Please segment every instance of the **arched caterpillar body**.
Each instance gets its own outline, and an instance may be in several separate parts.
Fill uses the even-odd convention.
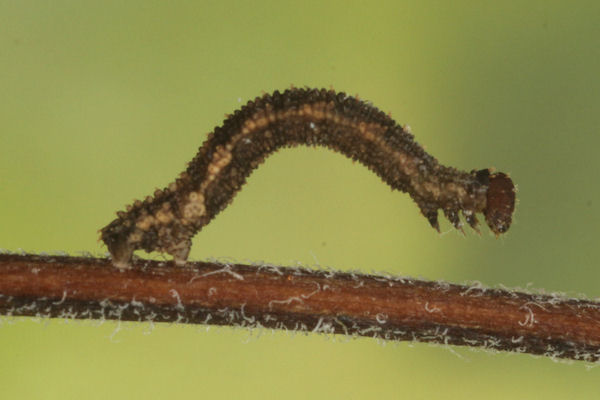
[[[511,180],[505,173],[493,173],[488,169],[466,172],[440,165],[435,158],[425,152],[409,132],[380,110],[354,97],[324,89],[292,89],[282,92],[276,91],[249,102],[226,119],[222,126],[215,128],[183,173],[169,186],[128,207],[126,212],[120,211],[117,218],[101,230],[101,237],[108,248],[115,266],[126,268],[134,250],[159,251],[171,254],[178,265],[185,264],[190,250],[192,237],[230,203],[251,172],[270,154],[280,148],[303,145],[327,147],[363,164],[375,173],[392,188],[408,193],[432,226],[439,231],[437,215],[440,208],[456,229],[462,229],[459,213],[463,214],[470,226],[477,230],[478,223],[475,214],[482,212],[490,229],[497,235],[506,231],[510,227],[515,201],[515,190]]]

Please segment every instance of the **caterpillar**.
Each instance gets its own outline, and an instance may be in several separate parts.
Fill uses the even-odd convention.
[[[190,252],[191,238],[229,204],[253,170],[259,166],[267,156],[281,148],[301,145],[326,147],[366,166],[392,188],[409,194],[432,227],[439,231],[438,210],[442,211],[453,226],[462,231],[461,213],[469,226],[478,231],[477,213],[483,213],[486,223],[496,236],[507,231],[511,224],[515,203],[515,188],[508,174],[485,169],[466,172],[441,165],[418,144],[411,133],[387,115],[370,104],[341,92],[323,89],[292,88],[281,92],[277,91],[258,97],[227,117],[222,126],[214,129],[187,167],[174,182],[143,201],[137,200],[124,211],[117,212],[117,218],[100,230],[101,239],[106,245],[116,267],[127,268],[135,250],[166,252],[172,256],[176,265],[184,265]]]

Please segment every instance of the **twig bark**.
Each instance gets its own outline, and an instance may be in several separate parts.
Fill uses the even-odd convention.
[[[142,260],[135,261],[132,269],[123,271],[112,267],[108,259],[83,257],[0,254],[0,314],[12,316],[166,322],[246,326],[375,337],[387,340],[410,340],[479,347],[495,350],[513,351],[595,362],[600,359],[600,303],[548,295],[522,293],[505,290],[401,278],[272,266],[233,265],[191,261],[186,268],[174,268],[170,263]]]

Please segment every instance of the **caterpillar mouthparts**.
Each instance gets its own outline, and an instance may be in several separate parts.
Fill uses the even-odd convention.
[[[323,89],[300,89],[292,88],[281,93],[277,91],[257,98],[236,111],[211,133],[185,171],[167,187],[117,213],[117,218],[101,230],[101,238],[107,246],[116,267],[127,268],[133,252],[138,249],[165,252],[172,255],[177,265],[184,265],[191,249],[191,238],[229,204],[253,170],[259,166],[267,156],[281,148],[302,145],[327,147],[365,165],[392,188],[409,194],[432,226],[439,231],[438,212],[440,208],[448,220],[458,229],[462,230],[461,213],[472,228],[478,229],[477,213],[483,213],[487,224],[496,235],[506,232],[510,226],[515,204],[515,188],[509,176],[503,173],[493,173],[488,169],[466,172],[441,165],[418,144],[410,132],[395,122],[392,118],[368,103],[346,94]]]

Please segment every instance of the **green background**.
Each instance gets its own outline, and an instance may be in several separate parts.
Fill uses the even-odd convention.
[[[208,132],[241,103],[264,92],[295,86],[333,87],[370,100],[401,123],[410,125],[418,141],[444,164],[468,170],[493,166],[512,175],[520,190],[515,222],[508,234],[496,240],[484,226],[481,237],[469,230],[464,238],[443,221],[441,235],[435,234],[408,196],[392,191],[365,168],[327,150],[302,148],[278,152],[256,171],[232,205],[195,237],[192,259],[221,258],[377,271],[455,282],[480,281],[491,286],[534,287],[575,296],[600,297],[599,195],[600,59],[600,5],[597,1],[415,2],[152,2],[0,1],[0,247],[10,250],[104,253],[96,231],[112,219],[115,211],[171,182],[195,153]],[[593,398],[600,389],[600,369],[590,369],[583,363],[557,363],[545,358],[407,343],[379,343],[373,340],[211,327],[1,319],[0,326],[0,386],[3,398],[85,399],[188,398],[473,398]]]

